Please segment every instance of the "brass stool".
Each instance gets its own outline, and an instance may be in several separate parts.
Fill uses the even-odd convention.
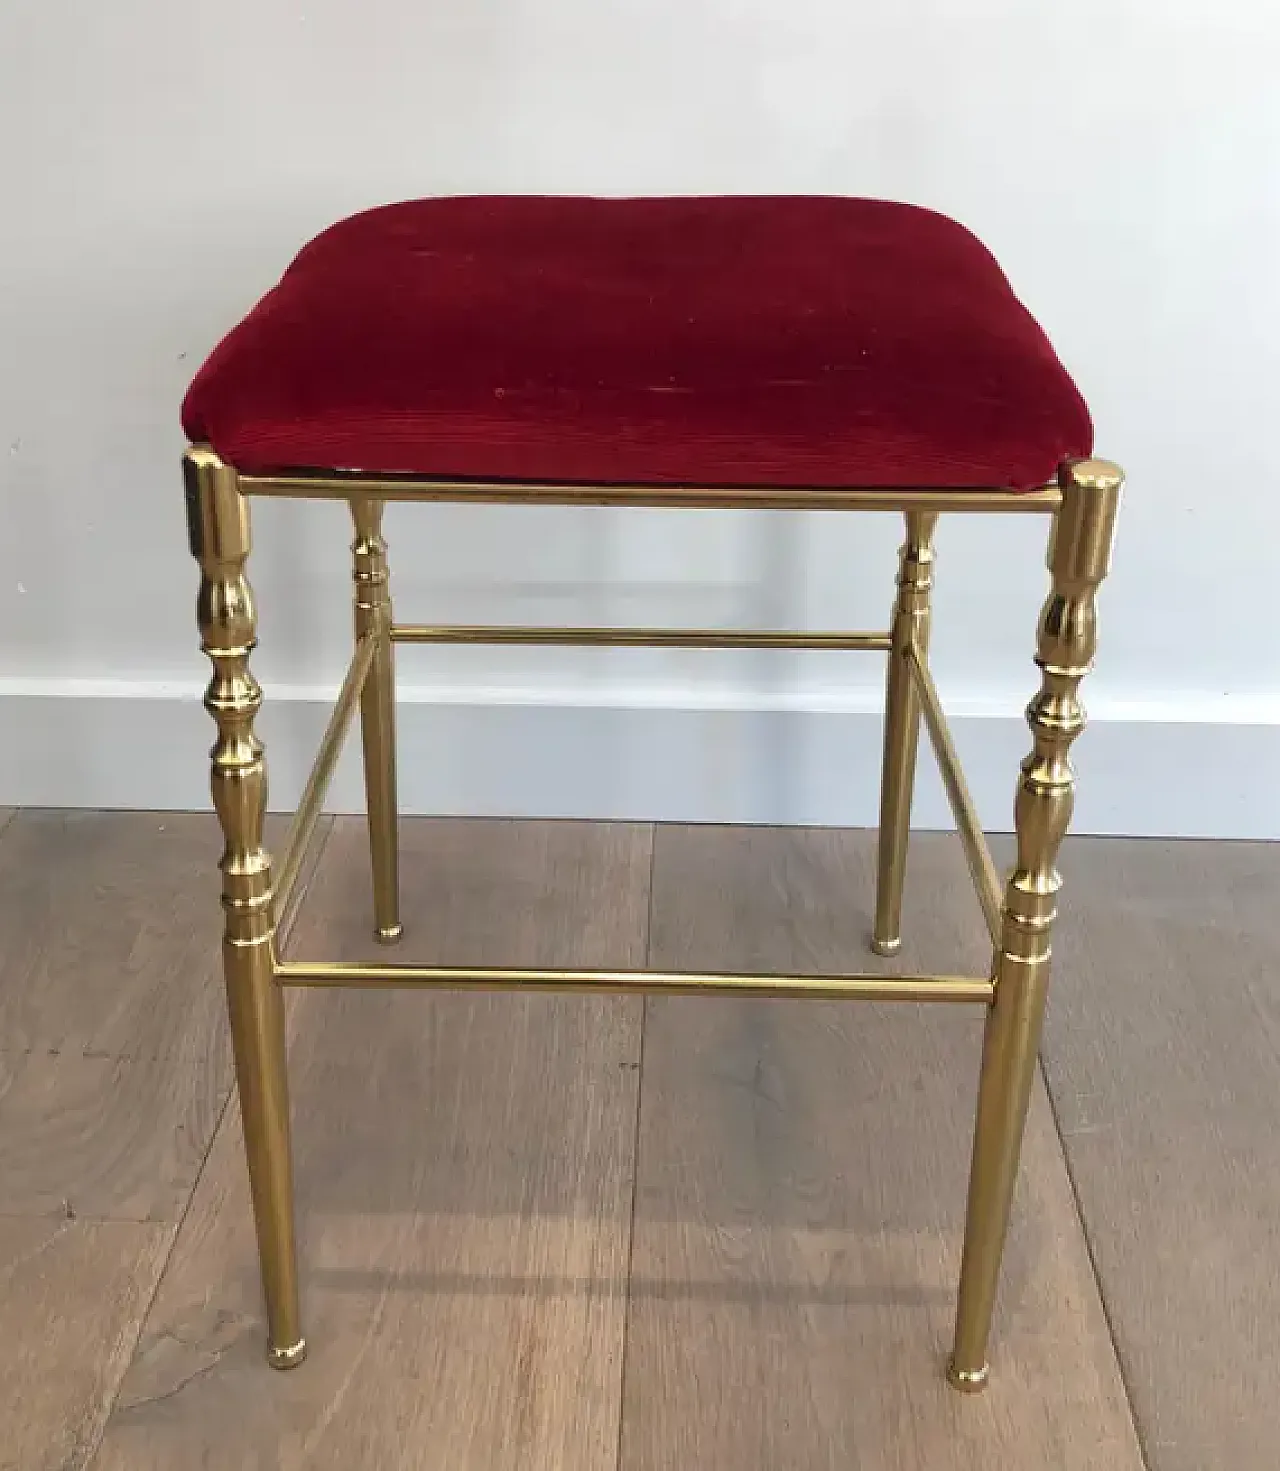
[[[192,551],[202,567],[198,622],[214,671],[205,702],[217,725],[211,791],[227,845],[221,863],[226,983],[266,1305],[270,1363],[289,1368],[305,1356],[298,1302],[282,986],[513,988],[983,1003],[987,1012],[950,1383],[965,1390],[984,1386],[992,1309],[1043,1017],[1059,879],[1054,863],[1074,803],[1069,748],[1086,721],[1076,691],[1095,654],[1095,590],[1107,573],[1122,474],[1093,458],[1089,414],[1064,368],[984,247],[958,224],[923,209],[877,201],[808,197],[602,200],[520,197],[425,200],[373,210],[336,225],[305,247],[283,278],[205,362],[184,403],[186,489]],[[703,974],[282,962],[273,942],[320,811],[341,741],[360,707],[378,939],[399,938],[393,652],[395,642],[565,644],[877,650],[889,655],[874,950],[888,956],[900,948],[900,909],[920,716],[924,715],[994,947],[989,976]],[[381,521],[385,501],[903,511],[907,527],[888,633],[439,626],[394,623]],[[1017,860],[1003,891],[956,757],[927,659],[935,522],[940,513],[1043,513],[1052,519],[1047,562],[1053,583],[1037,631],[1041,685],[1026,712],[1034,741],[1016,790]],[[249,668],[257,620],[246,573],[251,496],[344,498],[354,514],[355,652],[277,869],[263,847],[266,768],[253,725],[263,696]]]

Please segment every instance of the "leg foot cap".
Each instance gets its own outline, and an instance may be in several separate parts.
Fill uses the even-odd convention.
[[[878,955],[884,957],[892,957],[900,951],[902,944],[901,936],[884,939],[873,937],[871,941],[871,949]]]
[[[307,1347],[305,1339],[299,1339],[294,1345],[283,1347],[269,1346],[267,1356],[269,1365],[276,1370],[284,1370],[296,1367],[306,1359]]]
[[[386,945],[396,944],[401,938],[403,934],[403,925],[397,922],[395,925],[375,928],[374,938],[380,943]]]
[[[953,1361],[947,1366],[947,1380],[952,1387],[962,1392],[975,1393],[985,1389],[989,1380],[989,1365],[985,1363],[975,1370],[959,1369]]]

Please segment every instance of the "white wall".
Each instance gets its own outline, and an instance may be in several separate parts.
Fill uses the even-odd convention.
[[[1280,12],[1266,0],[786,0],[367,0],[223,0],[217,5],[15,0],[0,15],[0,801],[202,804],[207,730],[191,701],[201,685],[177,477],[179,397],[203,353],[273,280],[299,243],[338,216],[397,197],[476,191],[652,192],[819,191],[895,196],[953,212],[987,239],[1081,381],[1096,413],[1100,448],[1131,475],[1115,574],[1104,594],[1101,664],[1088,692],[1096,726],[1080,745],[1083,825],[1092,829],[1280,834],[1280,787],[1249,788],[1246,767],[1280,755],[1280,667],[1271,612],[1280,500],[1274,430],[1280,361]],[[414,806],[853,821],[871,818],[878,662],[656,653],[415,651],[404,655],[406,788]],[[439,508],[389,514],[400,613],[461,619],[883,622],[897,528],[883,519]],[[947,524],[941,537],[937,664],[989,820],[1004,824],[1042,584],[1038,522]],[[339,507],[270,506],[260,510],[255,571],[265,636],[256,668],[280,703],[264,720],[280,799],[295,789],[321,686],[336,678],[347,654],[346,524]]]

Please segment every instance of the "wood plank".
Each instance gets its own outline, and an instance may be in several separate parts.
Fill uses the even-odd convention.
[[[168,1059],[0,1052],[0,1214],[128,1220],[176,1220],[184,1207],[225,1105],[231,1079],[221,1052],[211,1047],[204,1065],[192,1069]]]
[[[0,1061],[0,1213],[140,1220],[176,1220],[184,1207],[230,1090],[231,1076],[220,968],[216,822],[208,815],[23,812],[13,821],[0,846]]]
[[[993,1385],[984,1396],[957,1396],[941,1379],[952,1323],[981,1017],[948,1008],[669,1000],[650,1003],[645,1051],[622,1448],[622,1467],[697,1466],[703,1471],[787,1468],[1037,1468],[1139,1471],[1141,1460],[1043,1089],[1036,1089],[999,1309]],[[848,833],[661,829],[655,848],[652,963],[841,969],[865,965],[875,837]],[[915,842],[903,965],[949,961],[968,969],[987,952],[955,839],[920,835]]]
[[[249,1204],[234,1108],[217,1138],[95,1464],[104,1471],[176,1467],[449,1467],[453,1471],[501,1471],[508,1467],[602,1468],[615,1465],[641,1011],[637,999],[346,993],[303,995],[293,1011],[292,1071],[305,1311],[312,1356],[304,1367],[283,1377],[266,1369]],[[406,958],[441,962],[635,965],[643,963],[650,847],[648,828],[542,823],[405,822]],[[334,959],[368,954],[370,917],[364,836],[358,823],[339,822],[298,925],[297,951]]]
[[[1209,1467],[1272,1471],[1280,1444],[1280,1137],[1276,1126],[1280,1070],[1280,845],[1079,839],[1068,846],[1056,989],[1045,1048],[1046,1069],[1151,1471],[1203,1471]]]
[[[37,1050],[116,1057],[181,1056],[194,1066],[206,1060],[209,1041],[224,1036],[218,945],[221,928],[216,865],[221,846],[216,820],[209,814],[26,811],[17,814],[0,845],[0,932],[6,937],[0,964],[0,1044],[7,1051]],[[267,841],[283,836],[283,820],[271,818]]]
[[[0,960],[0,1033],[5,1049],[98,1054],[115,1057],[185,1054],[194,1066],[205,1061],[211,1040],[221,1048],[221,999],[214,984],[219,921],[216,881],[210,882],[218,852],[217,828],[211,817],[193,815],[24,811],[15,818],[0,845],[0,930],[6,941]]]
[[[0,1467],[8,1471],[72,1471],[83,1466],[96,1441],[135,1342],[139,1318],[144,1313],[175,1228],[131,1223],[0,1218],[0,1316],[5,1346],[0,1354]]]

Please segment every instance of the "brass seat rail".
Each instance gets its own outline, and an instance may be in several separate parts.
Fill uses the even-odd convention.
[[[906,512],[1055,513],[1061,504],[1061,489],[1055,483],[1020,493],[998,488],[958,489],[802,487],[712,487],[673,485],[609,485],[493,482],[310,472],[286,474],[241,474],[236,479],[243,495],[350,500],[356,498],[389,501],[645,507],[697,509],[853,510]]]

